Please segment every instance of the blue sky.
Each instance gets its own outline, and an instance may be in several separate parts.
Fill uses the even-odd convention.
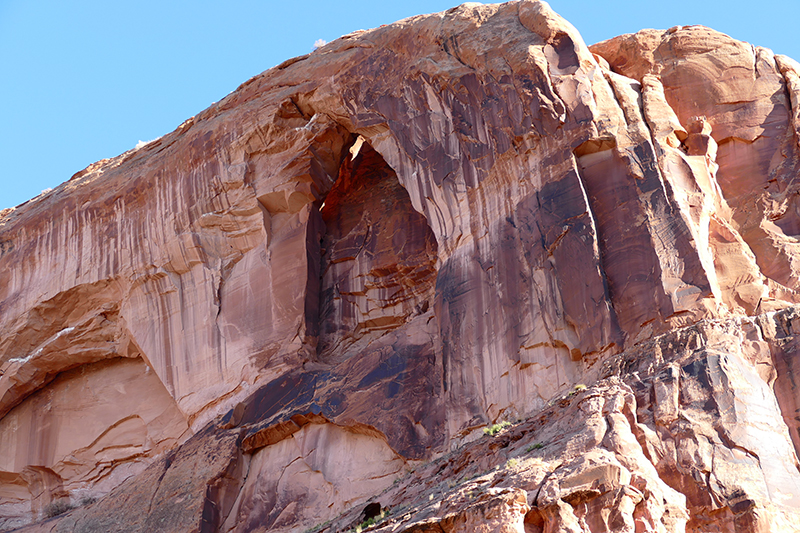
[[[316,39],[330,41],[353,30],[370,28],[417,14],[441,11],[457,5],[457,1],[428,0],[331,2],[313,0],[308,2],[236,0],[226,2],[180,1],[0,0],[0,103],[0,209],[16,205],[60,183],[98,159],[112,157],[134,147],[138,141],[158,138],[232,91],[242,82],[290,57],[310,52]],[[707,0],[652,2],[637,0],[551,0],[550,5],[577,27],[588,44],[644,28],[668,28],[676,25],[705,24],[739,39],[800,59],[800,40],[796,39],[799,0],[727,1]]]

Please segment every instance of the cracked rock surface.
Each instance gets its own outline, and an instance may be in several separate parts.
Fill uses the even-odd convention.
[[[522,0],[493,6],[473,3],[352,34],[268,70],[160,139],[85,169],[51,191],[0,215],[0,530],[220,532],[374,530],[400,532],[800,532],[800,399],[797,358],[800,327],[800,64],[701,26],[645,30],[586,47],[578,31],[540,0]]]

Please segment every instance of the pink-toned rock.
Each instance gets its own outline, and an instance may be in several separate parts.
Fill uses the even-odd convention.
[[[271,531],[294,531],[300,525],[308,527],[333,518],[343,510],[381,491],[400,475],[405,473],[405,460],[390,448],[382,438],[329,424],[309,424],[287,438],[258,450],[252,455],[246,480],[231,514],[221,530],[227,532],[254,531],[260,528]],[[276,470],[276,465],[286,465]]]
[[[236,445],[239,437],[239,431],[220,431],[212,428],[197,434],[176,451],[165,454],[141,474],[128,480],[99,502],[75,509],[61,517],[25,528],[29,531],[78,531],[87,532],[116,531],[123,532],[172,531],[194,532],[216,531],[228,515],[238,494],[246,469],[246,462]]]
[[[88,498],[95,499],[110,491],[126,479],[143,471],[153,458],[183,442],[189,434],[186,422],[162,384],[149,367],[140,360],[116,359],[83,366],[60,374],[48,387],[33,394],[0,420],[0,470],[4,475],[0,480],[0,487],[12,494],[2,500],[4,525],[24,524],[30,516],[39,517],[55,502],[66,497],[78,502]]]
[[[85,493],[105,498],[30,527],[28,531],[330,531],[354,529],[367,520],[367,502],[392,511],[375,529],[386,531],[654,532],[797,531],[800,485],[795,347],[799,281],[800,68],[794,61],[702,27],[647,30],[587,47],[576,30],[541,0],[468,5],[349,35],[263,73],[161,139],[84,169],[53,191],[0,215],[0,527],[8,529],[40,519],[58,503],[76,505]],[[483,435],[485,425],[521,420],[495,437]]]

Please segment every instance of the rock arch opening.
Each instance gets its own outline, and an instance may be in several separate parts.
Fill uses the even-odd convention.
[[[316,324],[310,331],[316,340],[317,358],[322,361],[333,361],[349,357],[375,339],[402,326],[431,308],[435,289],[437,246],[435,237],[424,216],[413,208],[408,193],[400,183],[396,174],[379,153],[358,135],[343,154],[336,181],[320,205],[314,231],[309,231],[309,251],[319,246],[318,261],[309,272],[309,298],[306,317]]]

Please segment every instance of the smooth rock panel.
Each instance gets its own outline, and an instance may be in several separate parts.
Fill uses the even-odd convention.
[[[382,440],[350,428],[327,424],[310,424],[278,443],[262,448],[252,455],[244,484],[229,519],[219,531],[230,532],[271,531],[293,531],[300,527],[310,527],[328,520],[338,514],[337,510],[379,493],[404,472],[406,462]]]
[[[140,359],[113,359],[80,367],[63,373],[46,388],[29,397],[0,420],[0,469],[3,473],[3,489],[15,495],[3,500],[5,506],[14,499],[18,501],[16,516],[18,525],[40,518],[47,506],[62,498],[75,504],[86,498],[97,498],[109,492],[121,482],[142,472],[156,457],[186,440],[191,435],[187,423],[153,370]],[[11,520],[11,511],[6,511],[6,521]]]

